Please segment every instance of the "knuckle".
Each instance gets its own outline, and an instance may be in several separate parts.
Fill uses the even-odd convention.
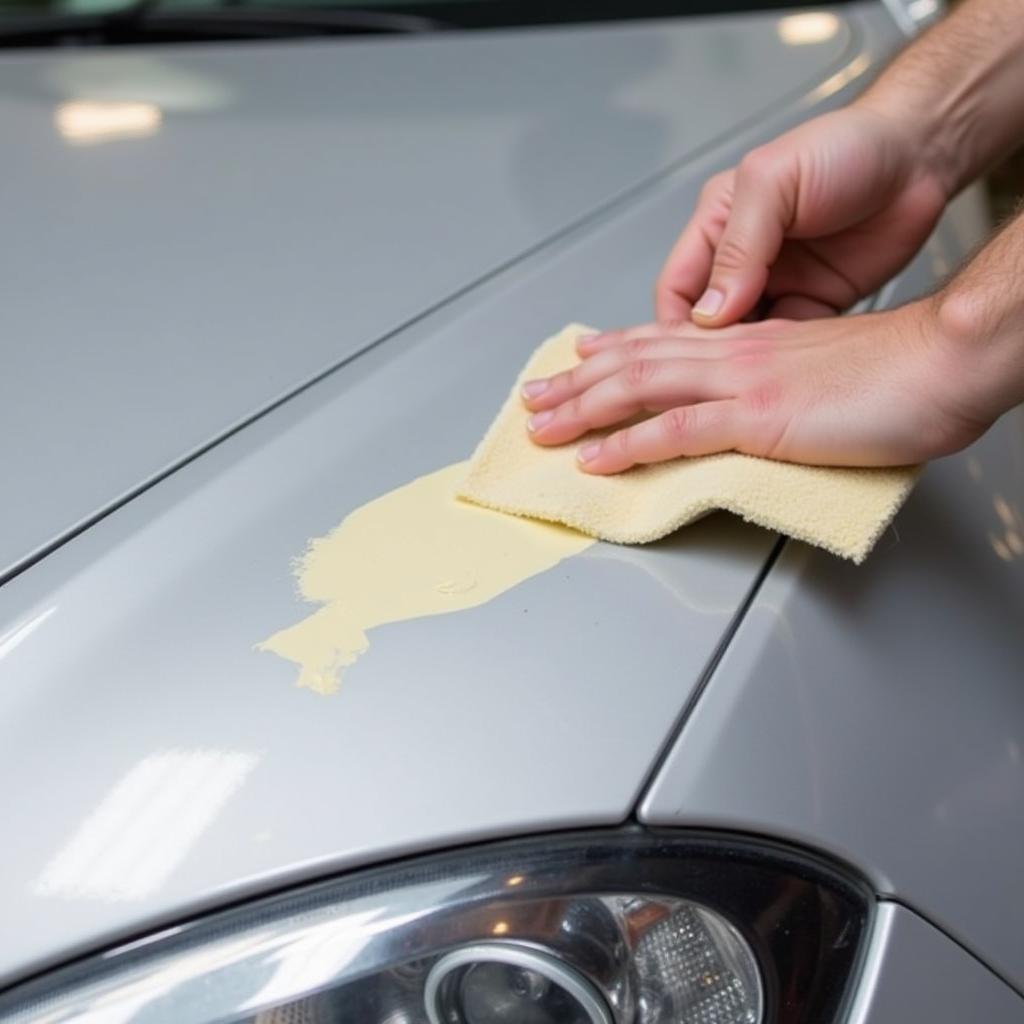
[[[723,237],[717,248],[715,255],[715,263],[716,267],[730,271],[742,268],[749,262],[749,256],[745,244],[739,239],[728,235]]]
[[[642,360],[650,348],[650,343],[649,339],[643,338],[633,338],[626,342],[624,348],[626,357],[630,360]]]
[[[720,186],[715,177],[713,177],[705,182],[700,191],[698,200],[699,204],[707,204],[716,200],[720,190]]]
[[[706,180],[699,193],[699,201],[704,202],[715,202],[728,193],[731,180],[734,172],[730,169],[718,173]]]
[[[551,386],[561,392],[578,391],[581,384],[580,376],[578,367],[560,373],[551,379]]]
[[[582,398],[582,396],[578,395],[567,401],[563,407],[564,413],[568,419],[586,421],[586,412]]]
[[[692,407],[686,406],[680,406],[667,411],[662,420],[663,426],[667,439],[671,443],[683,442],[692,435],[694,427],[694,415]]]
[[[776,382],[766,382],[750,389],[743,398],[747,411],[757,419],[762,420],[775,414],[780,406],[782,395],[781,386]]]
[[[739,173],[744,180],[750,180],[756,182],[763,182],[774,177],[777,171],[778,159],[770,147],[762,146],[749,151],[742,159],[739,166]]]
[[[645,359],[639,359],[629,363],[623,372],[623,381],[627,389],[633,392],[638,392],[644,390],[655,374],[657,367],[655,362]]]

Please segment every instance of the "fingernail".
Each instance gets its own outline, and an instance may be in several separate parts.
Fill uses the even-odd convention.
[[[577,340],[577,348],[583,348],[590,347],[599,336],[598,334],[581,335]]]
[[[581,447],[577,453],[577,457],[578,461],[585,464],[593,460],[599,453],[601,449],[601,442],[594,442]]]
[[[531,399],[536,397],[548,390],[550,383],[546,378],[525,382],[521,390],[522,396],[527,399]]]
[[[716,315],[722,307],[725,296],[720,290],[713,288],[708,288],[694,307],[693,313],[705,317],[712,317]]]
[[[527,422],[528,431],[533,432],[542,428],[550,422],[554,416],[554,411],[550,410],[546,410],[537,413],[530,417]]]

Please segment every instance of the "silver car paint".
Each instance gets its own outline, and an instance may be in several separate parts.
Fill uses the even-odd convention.
[[[709,171],[736,158],[755,136],[745,136],[664,180],[420,322],[224,442],[0,588],[0,634],[9,638],[0,697],[0,771],[25,781],[5,795],[5,826],[21,838],[7,853],[0,891],[8,925],[0,934],[0,977],[11,977],[77,951],[230,897],[329,870],[465,840],[565,826],[619,822],[629,813],[675,720],[768,556],[773,536],[719,516],[662,545],[634,550],[602,546],[470,613],[385,627],[336,698],[325,701],[292,687],[293,667],[251,645],[305,615],[288,574],[290,560],[355,506],[417,475],[469,454],[534,343],[555,326],[577,317],[609,325],[641,317],[657,263]],[[162,771],[189,767],[213,776],[204,827],[174,853],[172,822],[152,821],[123,831],[106,823],[154,801],[141,782]],[[787,108],[758,127],[770,135],[801,114]],[[850,86],[871,64],[851,52]],[[636,651],[643,648],[642,686],[637,685]],[[577,657],[581,642],[589,653],[582,671]],[[841,102],[841,87],[823,99]]]
[[[0,617],[21,624],[23,639],[7,654],[0,706],[5,833],[19,838],[4,847],[0,963],[5,976],[208,904],[302,877],[439,845],[558,827],[619,822],[627,815],[676,716],[762,565],[774,538],[719,518],[649,550],[598,547],[474,610],[379,628],[368,654],[347,672],[340,694],[325,698],[294,687],[296,667],[252,646],[310,611],[295,598],[287,567],[310,534],[322,532],[350,506],[463,453],[471,428],[454,424],[410,445],[424,406],[388,413],[371,468],[362,450],[360,421],[385,420],[379,409],[380,388],[392,383],[410,391],[418,377],[424,403],[447,401],[485,368],[472,353],[482,324],[475,320],[337,382],[326,401],[303,400],[287,414],[262,422],[108,519],[0,591]],[[465,369],[432,380],[428,359],[458,357]],[[327,447],[323,437],[355,437],[352,444]],[[624,616],[643,618],[643,640]],[[644,654],[640,686],[636,652],[642,642]]]
[[[847,1019],[847,1024],[964,1024],[969,1021],[986,1021],[992,1024],[1012,1024],[1024,1019],[1024,999],[977,960],[907,908],[884,901],[879,905],[872,939],[856,1000]]]
[[[0,53],[0,134],[11,141],[0,188],[5,244],[0,251],[0,278],[4,283],[4,364],[0,379],[0,460],[7,495],[0,539],[0,576],[162,471],[301,385],[686,157],[733,134],[847,62],[861,35],[845,25],[822,43],[788,48],[778,37],[776,15],[398,39]],[[55,122],[65,101],[146,101],[163,112],[162,127],[150,136],[83,143],[63,140]]]
[[[699,162],[458,300],[194,462],[0,590],[4,685],[0,690],[0,770],[20,783],[5,807],[10,871],[0,880],[0,902],[12,911],[0,936],[0,979],[9,979],[75,952],[241,894],[312,874],[465,839],[557,826],[614,822],[627,813],[670,727],[765,559],[773,538],[719,516],[660,546],[635,552],[603,547],[521,588],[468,617],[402,625],[374,648],[387,658],[360,666],[334,704],[289,689],[289,668],[248,652],[248,643],[303,612],[287,595],[286,559],[357,503],[419,472],[466,453],[535,337],[567,318],[622,322],[644,315],[637,301],[704,176],[796,115],[772,117]],[[90,884],[87,859],[64,857],[90,822],[112,820],[105,798],[139,766],[166,755],[210,769],[225,796],[194,841],[165,872],[176,829],[159,821],[109,834],[91,850],[95,864],[115,856],[151,889],[125,900]],[[857,12],[872,59],[848,64],[851,88],[892,39],[867,10]],[[598,634],[583,678],[565,645]],[[949,224],[928,258],[955,260],[962,251]],[[977,976],[941,956],[936,961],[986,999]],[[457,396],[466,418],[429,418],[430,409]],[[392,385],[411,407],[381,410],[378,396]],[[899,999],[873,1007],[867,1024],[891,1020]],[[990,905],[1000,899],[1003,875],[980,881]],[[834,104],[849,93],[830,86],[807,100]],[[378,425],[384,440],[369,459],[362,439]],[[779,772],[800,752],[781,747],[774,752]],[[646,652],[642,678],[629,656],[641,642]],[[904,947],[922,958],[935,943],[914,940]],[[917,264],[918,284],[933,281],[936,268]],[[480,395],[467,395],[463,380],[483,381]],[[874,781],[856,794],[863,804],[877,793]],[[884,946],[896,965],[904,942]],[[483,638],[466,651],[466,635]],[[719,692],[717,675],[704,700]]]
[[[767,556],[772,537],[719,517],[658,548],[633,551],[603,547],[471,614],[396,626],[329,705],[291,689],[291,668],[251,649],[251,644],[302,615],[287,578],[289,560],[359,503],[411,477],[468,454],[527,352],[542,334],[573,317],[614,324],[642,317],[653,271],[707,173],[735,159],[758,135],[749,134],[664,180],[450,305],[197,460],[0,589],[5,685],[0,691],[0,751],[5,777],[27,780],[6,798],[6,826],[18,836],[1,883],[8,927],[0,936],[0,976],[10,977],[76,950],[232,895],[320,871],[460,840],[564,825],[618,821],[627,814],[678,713]],[[171,871],[124,900],[76,878],[76,839],[107,819],[110,794],[148,759],[191,751],[226,755],[201,761],[240,787]],[[839,103],[894,39],[878,11],[865,8],[842,74],[757,126],[768,137],[818,103]],[[607,30],[642,78],[670,27]],[[633,647],[605,628],[625,600],[646,648],[643,689],[634,687]],[[145,857],[168,840],[156,821],[134,853],[124,836],[106,835],[102,860],[117,851],[145,875]],[[508,104],[546,126],[551,99],[533,90],[524,65],[521,101],[512,82]],[[494,37],[491,47],[569,46],[574,34],[555,31]],[[357,317],[386,304],[391,289],[384,274],[344,314]],[[191,375],[229,379],[221,357],[206,367],[193,347]],[[592,663],[581,674],[574,659],[578,637],[593,635]],[[325,48],[298,46],[299,66],[321,67]],[[607,95],[585,122],[606,132]],[[576,178],[570,152],[546,165]],[[245,341],[233,318],[238,302],[217,314]],[[274,329],[275,360],[291,358]],[[724,87],[737,68],[727,58],[720,69]],[[732,115],[750,99],[732,91]],[[150,267],[147,288],[168,284]],[[334,321],[320,304],[317,331]],[[232,252],[263,258],[234,239]],[[117,378],[103,396],[117,405]],[[435,415],[459,402],[460,417]],[[744,56],[726,45],[716,59]],[[496,672],[495,649],[507,659]]]

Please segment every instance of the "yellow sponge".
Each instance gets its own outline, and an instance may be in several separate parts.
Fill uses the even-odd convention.
[[[678,460],[635,468],[616,476],[585,475],[576,465],[577,444],[547,449],[530,441],[525,426],[527,415],[519,394],[522,381],[551,375],[576,364],[575,339],[594,330],[574,323],[543,343],[533,354],[497,417],[475,452],[459,496],[481,505],[509,513],[561,523],[598,538],[619,543],[650,543],[716,509],[728,510],[749,521],[821,547],[859,563],[864,559],[910,492],[921,468],[915,467],[884,469],[823,468],[785,463],[733,453]]]

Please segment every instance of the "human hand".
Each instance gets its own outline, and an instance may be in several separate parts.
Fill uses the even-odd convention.
[[[709,179],[692,216],[672,250],[658,278],[655,291],[656,318],[664,323],[692,319],[704,326],[722,327],[748,316],[763,299],[769,316],[803,320],[841,312],[877,289],[907,263],[925,241],[949,198],[948,188],[925,156],[927,148],[906,124],[864,102],[818,117],[751,151],[738,165]]]
[[[522,397],[533,414],[528,424],[533,440],[542,445],[559,445],[648,416],[581,447],[580,468],[595,474],[616,474],[634,465],[731,450],[774,459],[812,464],[873,466],[912,464],[960,449],[978,437],[1004,409],[998,398],[1000,365],[987,366],[973,341],[951,338],[943,328],[934,300],[925,300],[891,312],[799,322],[775,320],[710,330],[687,324],[671,328],[655,324],[580,340],[581,363],[570,371],[524,385]]]

